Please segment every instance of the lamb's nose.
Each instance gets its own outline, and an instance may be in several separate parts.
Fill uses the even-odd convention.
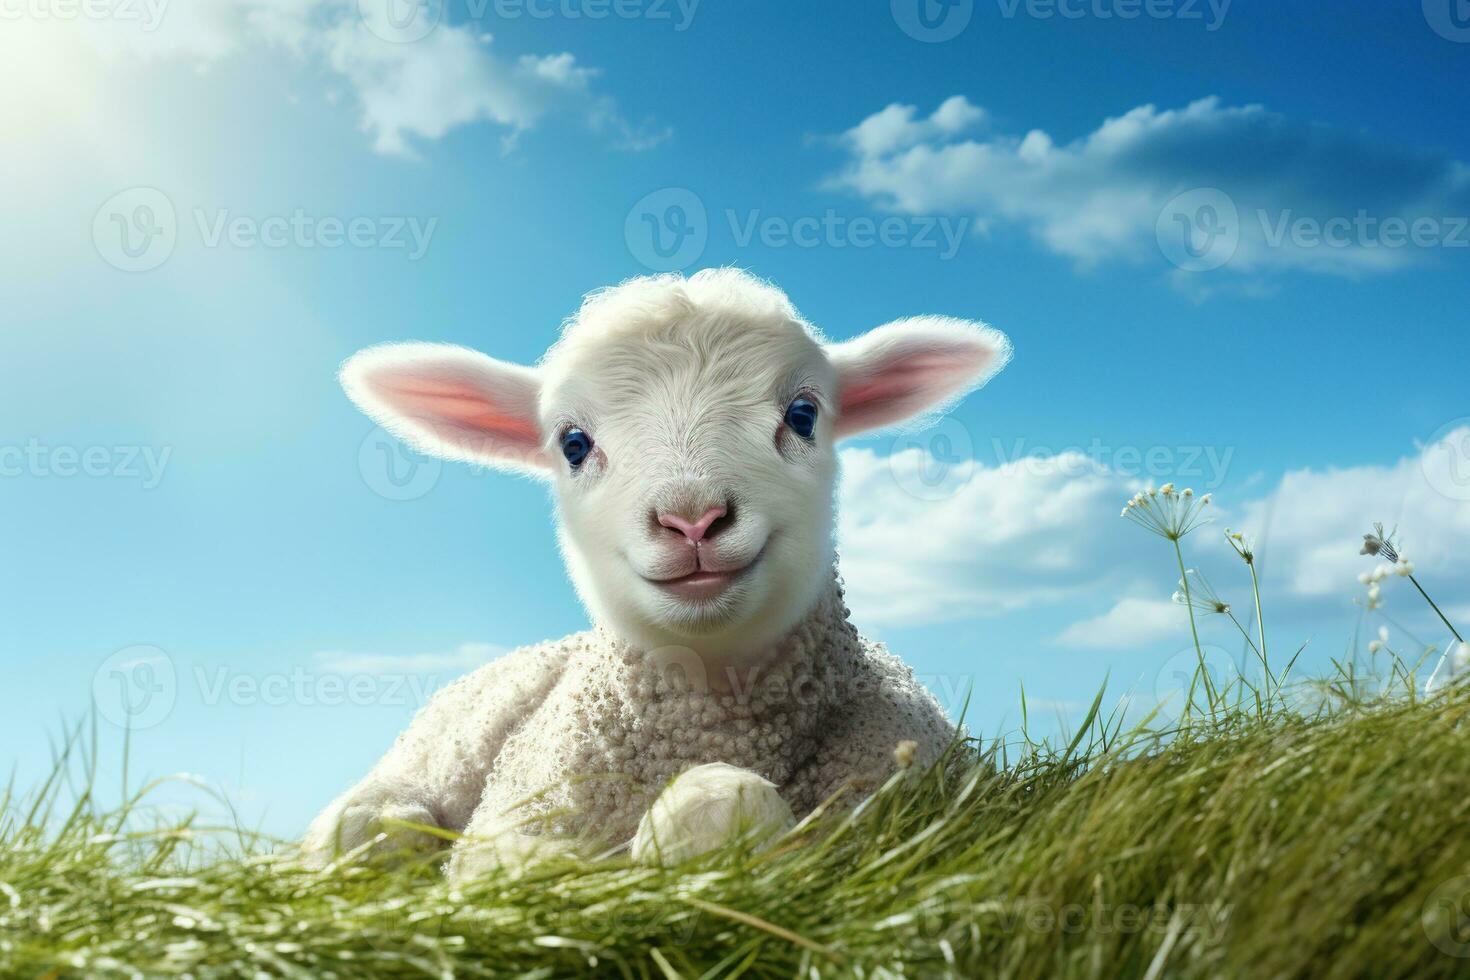
[[[716,506],[708,509],[697,521],[691,522],[677,514],[669,513],[658,514],[658,522],[663,526],[679,532],[687,538],[692,544],[696,544],[703,539],[713,524],[728,513],[726,506]]]

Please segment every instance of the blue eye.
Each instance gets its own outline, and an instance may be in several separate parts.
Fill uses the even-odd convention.
[[[570,428],[561,435],[560,442],[562,451],[569,464],[575,469],[581,464],[590,453],[593,447],[593,442],[590,436],[582,430],[577,428]]]
[[[818,411],[816,404],[808,398],[802,397],[794,400],[786,410],[785,421],[788,427],[799,436],[805,439],[811,439],[814,434]]]

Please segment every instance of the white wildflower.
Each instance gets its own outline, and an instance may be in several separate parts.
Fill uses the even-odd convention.
[[[1253,543],[1241,533],[1227,528],[1225,533],[1227,542],[1230,546],[1246,564],[1253,565],[1254,559],[1254,552]]]
[[[1176,604],[1187,605],[1206,614],[1228,614],[1231,607],[1219,597],[1214,588],[1198,569],[1188,569],[1185,574],[1185,579],[1179,582],[1180,590],[1174,593],[1172,599]],[[1184,591],[1187,583],[1188,590]]]
[[[1153,533],[1172,541],[1177,541],[1207,521],[1200,513],[1209,502],[1210,495],[1196,498],[1192,493],[1184,494],[1176,493],[1172,483],[1166,483],[1157,492],[1150,488],[1135,495],[1122,510],[1121,515]]]
[[[1373,532],[1364,535],[1364,542],[1360,554],[1372,556],[1381,556],[1390,563],[1397,562],[1399,555],[1392,541],[1393,532],[1385,533],[1381,523],[1376,523]]]

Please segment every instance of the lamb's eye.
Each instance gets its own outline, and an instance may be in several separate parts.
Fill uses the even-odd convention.
[[[810,399],[803,397],[799,397],[792,402],[786,410],[785,421],[788,427],[799,436],[805,439],[811,439],[814,434],[818,412],[817,405]]]
[[[579,428],[570,428],[561,435],[560,440],[561,448],[566,459],[573,469],[579,467],[593,449],[593,442],[590,436]]]

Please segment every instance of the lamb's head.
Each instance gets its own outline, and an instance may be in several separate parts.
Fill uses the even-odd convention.
[[[417,342],[366,349],[345,363],[341,379],[350,396],[369,416],[422,452],[536,475],[554,482],[561,544],[572,579],[595,619],[642,647],[687,646],[716,657],[762,648],[805,615],[831,578],[836,440],[933,412],[986,380],[1008,360],[1009,344],[996,330],[945,318],[917,318],[886,324],[852,341],[826,345],[778,290],[736,269],[641,278],[592,294],[536,368],[506,363],[466,348]]]

